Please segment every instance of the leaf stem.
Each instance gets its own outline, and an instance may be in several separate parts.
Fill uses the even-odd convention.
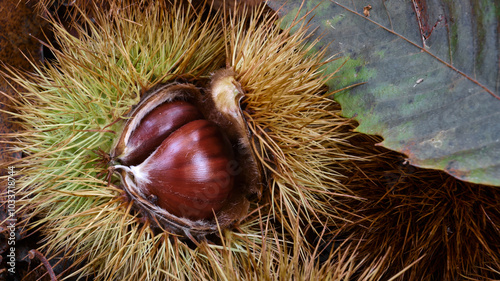
[[[449,68],[453,70],[463,76],[467,79],[480,87],[496,99],[500,101],[500,96],[497,95],[492,91],[478,81],[459,70],[455,67],[449,63],[434,55],[424,48],[404,37],[393,30],[389,29],[369,18],[365,17],[357,12],[341,4],[336,1],[331,0],[329,1],[333,3],[348,11],[365,19],[383,29],[390,33],[395,35],[421,50],[445,65]]]

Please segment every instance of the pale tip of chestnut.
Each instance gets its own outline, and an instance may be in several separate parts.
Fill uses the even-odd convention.
[[[142,185],[151,183],[146,174],[140,170],[140,167],[136,166],[128,166],[116,164],[112,168],[117,171],[121,171],[124,173],[118,173],[121,177],[123,182],[136,193],[143,195],[145,194],[145,190],[141,189]]]

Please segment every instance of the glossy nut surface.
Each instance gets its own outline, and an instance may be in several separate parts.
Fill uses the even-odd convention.
[[[229,170],[230,165],[234,158],[232,149],[230,144],[217,126],[208,120],[195,120],[174,131],[166,138],[152,155],[136,168],[137,173],[141,179],[138,185],[150,195],[156,196],[158,206],[177,216],[192,219],[203,219],[211,217],[223,206],[232,189],[234,179]]]
[[[183,101],[175,101],[166,103],[160,105],[146,115],[131,134],[128,142],[128,146],[133,148],[127,156],[122,160],[123,164],[130,165],[138,165],[151,155],[154,150],[173,132],[188,123],[195,120],[203,118],[202,114],[194,106],[187,102]]]

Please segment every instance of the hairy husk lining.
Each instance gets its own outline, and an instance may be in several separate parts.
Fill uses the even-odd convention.
[[[137,4],[125,2],[121,4],[110,2],[112,7],[107,13],[94,11],[95,22],[82,14],[84,27],[77,27],[79,39],[72,36],[62,27],[54,22],[55,34],[61,51],[54,49],[56,60],[44,66],[36,66],[36,73],[26,74],[12,71],[9,76],[24,88],[12,114],[25,130],[12,136],[17,150],[25,154],[25,158],[13,163],[22,177],[18,181],[19,212],[28,216],[29,228],[39,230],[45,238],[41,250],[50,257],[62,255],[77,262],[84,261],[83,266],[64,273],[64,277],[93,275],[96,280],[253,280],[257,279],[284,280],[292,278],[350,279],[354,273],[369,281],[385,256],[381,257],[360,275],[358,271],[364,261],[354,262],[357,245],[346,245],[348,256],[336,250],[320,252],[319,242],[336,212],[329,199],[333,193],[349,193],[340,183],[343,162],[355,158],[347,154],[350,148],[345,141],[350,123],[336,116],[338,109],[325,95],[322,88],[328,77],[321,73],[322,54],[307,55],[313,46],[303,48],[304,30],[288,35],[290,30],[280,31],[274,18],[263,17],[262,12],[247,16],[215,16],[205,19],[187,5]],[[194,81],[207,78],[225,63],[235,71],[245,93],[243,101],[246,120],[255,141],[253,148],[265,169],[264,195],[261,201],[253,203],[250,212],[235,229],[219,231],[221,241],[217,243],[202,241],[195,247],[173,235],[154,232],[140,214],[131,211],[132,207],[116,178],[107,183],[105,157],[120,130],[118,122],[139,101],[141,94],[161,84],[173,81]],[[319,238],[313,243],[306,239],[308,232]]]

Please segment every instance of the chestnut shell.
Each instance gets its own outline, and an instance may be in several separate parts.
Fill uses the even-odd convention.
[[[230,86],[227,96],[221,90],[229,87],[214,87],[210,90],[203,90],[191,84],[168,84],[149,91],[134,108],[127,117],[121,134],[110,153],[114,170],[121,178],[122,187],[134,203],[135,209],[148,218],[152,227],[157,226],[164,231],[198,237],[215,232],[220,228],[229,227],[248,213],[250,195],[259,198],[262,184],[260,167],[250,147],[252,141],[239,107],[239,100],[243,94],[240,87],[234,88],[234,78],[228,77],[233,73],[225,70],[213,77],[222,77],[225,84]],[[168,121],[162,121],[164,116],[168,116]],[[220,100],[225,100],[221,108]]]

